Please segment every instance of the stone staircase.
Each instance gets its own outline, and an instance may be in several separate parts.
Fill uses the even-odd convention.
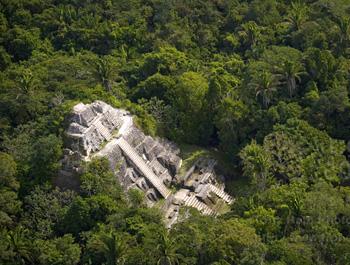
[[[209,184],[211,191],[213,191],[219,198],[223,199],[226,203],[231,204],[234,202],[234,199],[222,189],[220,189],[215,186],[211,184]]]
[[[184,199],[184,203],[186,206],[193,207],[199,210],[202,214],[207,215],[211,215],[213,216],[217,214],[210,208],[205,204],[199,200],[198,199],[194,194],[189,195],[191,196],[186,195]]]
[[[104,138],[104,139],[108,141],[109,140],[113,137],[112,136],[109,131],[108,128],[107,128],[101,123],[102,122],[98,120],[96,121],[95,121],[94,125],[95,127],[98,131]]]
[[[212,172],[205,172],[200,181],[202,183],[207,183],[208,179],[212,176]]]
[[[117,142],[119,146],[123,152],[133,163],[138,169],[150,182],[159,193],[166,199],[171,193],[171,192],[163,183],[161,179],[157,177],[151,169],[145,162],[137,153],[135,149],[123,138],[119,138]]]

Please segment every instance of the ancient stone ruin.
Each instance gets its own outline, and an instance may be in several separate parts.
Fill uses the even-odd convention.
[[[74,187],[79,185],[78,177],[82,170],[82,161],[89,161],[95,157],[105,157],[109,160],[110,166],[125,191],[134,188],[144,192],[147,205],[151,207],[157,202],[161,201],[160,205],[165,214],[166,225],[170,227],[177,220],[181,207],[186,206],[195,208],[205,215],[217,215],[219,211],[218,202],[232,204],[233,198],[224,191],[224,182],[217,177],[214,170],[215,160],[201,159],[192,166],[185,175],[180,176],[179,172],[182,162],[179,156],[180,150],[172,143],[164,139],[150,137],[144,134],[134,123],[132,115],[124,110],[116,109],[101,101],[96,101],[90,104],[81,103],[75,106],[69,120],[69,126],[66,132],[66,144],[58,185]],[[173,186],[182,187],[174,192]]]

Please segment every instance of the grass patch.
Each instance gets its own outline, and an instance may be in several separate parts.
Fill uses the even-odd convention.
[[[190,168],[195,162],[197,160],[202,157],[211,157],[211,152],[207,149],[193,145],[182,144],[180,147],[181,152],[180,155],[183,160],[181,168],[179,173],[180,175],[184,175]]]
[[[208,158],[212,158],[216,160],[217,164],[215,168],[218,175],[224,175],[226,178],[225,186],[226,186],[225,190],[234,197],[238,197],[247,196],[251,193],[251,189],[250,180],[242,175],[242,174],[237,166],[225,156],[226,155],[214,148],[205,148],[194,145],[182,144],[179,146],[181,151],[180,155],[183,159],[183,163],[179,173],[181,177],[186,173],[196,160],[203,157]],[[223,209],[219,209],[220,214],[230,209],[224,209],[227,204],[224,204]]]
[[[163,198],[160,199],[152,206],[157,208],[159,209],[162,209],[165,204],[165,199]]]
[[[220,174],[231,177],[237,175],[238,171],[235,167],[234,163],[228,159],[224,154],[215,148],[205,148],[194,145],[182,144],[179,146],[181,151],[180,155],[184,161],[181,168],[179,173],[183,175],[193,164],[197,160],[202,157],[216,159],[217,163],[216,169],[218,174]]]
[[[231,209],[229,204],[225,203],[226,202],[221,199],[218,199],[215,205],[214,206],[214,211],[215,211],[220,215],[224,214],[230,211]]]

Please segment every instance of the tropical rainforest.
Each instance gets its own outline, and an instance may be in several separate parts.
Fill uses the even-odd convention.
[[[30,264],[47,265],[104,264],[147,265],[204,264],[219,265],[350,265],[350,167],[347,144],[350,139],[350,0],[48,0],[0,0],[0,263],[4,265]],[[146,133],[168,138],[178,144],[212,150],[220,154],[227,181],[228,190],[235,199],[228,212],[216,218],[201,215],[195,210],[186,218],[169,229],[164,228],[161,212],[156,208],[146,208],[139,193],[125,194],[103,159],[87,164],[81,179],[81,191],[61,190],[52,184],[60,166],[67,115],[78,102],[90,103],[95,100],[102,100],[115,107],[127,109],[137,118],[137,123]],[[94,182],[94,189],[87,192],[84,181]]]

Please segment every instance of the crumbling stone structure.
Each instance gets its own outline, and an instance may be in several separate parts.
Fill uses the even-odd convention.
[[[96,101],[90,104],[81,103],[75,106],[69,119],[69,126],[66,132],[66,140],[63,160],[58,185],[63,186],[79,186],[78,177],[82,170],[82,161],[89,161],[95,157],[106,157],[109,161],[112,170],[125,190],[135,188],[144,192],[146,202],[150,207],[161,199],[165,200],[163,206],[167,226],[171,226],[178,218],[180,206],[187,206],[196,208],[204,214],[211,215],[216,215],[215,206],[215,197],[231,204],[234,200],[224,191],[224,187],[216,181],[214,170],[215,160],[199,161],[188,171],[184,177],[178,176],[182,161],[179,155],[180,150],[172,143],[164,139],[154,138],[147,136],[134,124],[132,115],[124,110],[116,109],[101,101]],[[170,186],[177,181],[184,187],[175,193],[170,190]]]

